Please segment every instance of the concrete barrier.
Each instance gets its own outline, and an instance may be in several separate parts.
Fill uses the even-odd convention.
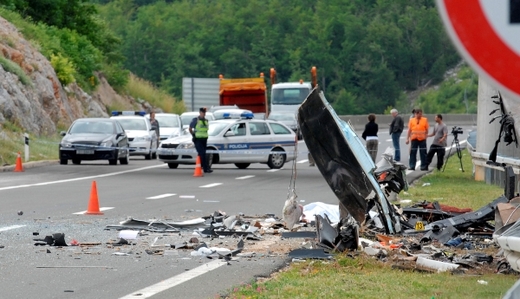
[[[453,126],[466,126],[477,125],[477,114],[443,114],[443,122],[450,128]],[[355,130],[363,130],[365,125],[368,121],[368,115],[341,115],[340,118],[345,121],[351,123]],[[376,122],[379,126],[379,131],[388,130],[389,126],[393,119],[392,115],[376,115]],[[427,114],[423,115],[428,119],[428,121],[431,127],[435,124],[435,114]],[[405,123],[405,127],[406,127],[411,114],[400,114]]]

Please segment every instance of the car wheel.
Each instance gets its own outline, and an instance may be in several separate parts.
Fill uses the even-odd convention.
[[[239,168],[240,169],[245,169],[250,166],[250,163],[235,163],[235,166]]]
[[[81,160],[79,159],[73,159],[72,162],[73,164],[77,165],[81,164]]]
[[[168,163],[168,167],[171,169],[175,169],[178,168],[178,163]]]
[[[269,155],[267,165],[272,169],[278,169],[282,168],[285,162],[286,158],[286,154],[283,150],[279,148],[276,148],[271,151],[276,152]]]
[[[68,161],[67,159],[60,159],[60,164],[63,165],[67,165]]]
[[[125,165],[129,164],[129,154],[127,151],[127,155],[123,158],[120,158],[120,160],[119,158],[120,164]]]
[[[145,155],[145,159],[147,160],[151,160],[152,156],[151,148],[149,153]]]
[[[153,160],[157,159],[157,152],[154,152],[152,155],[152,159],[155,159]]]

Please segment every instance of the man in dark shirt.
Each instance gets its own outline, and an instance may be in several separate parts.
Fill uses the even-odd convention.
[[[390,134],[391,136],[394,149],[394,160],[396,161],[400,161],[401,156],[400,143],[400,137],[404,129],[404,122],[402,118],[398,114],[398,110],[396,109],[392,109],[391,112],[392,117],[393,115],[393,119],[390,125]]]

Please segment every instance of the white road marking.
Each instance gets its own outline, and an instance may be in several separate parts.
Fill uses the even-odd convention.
[[[190,199],[195,198],[195,195],[180,195],[179,198],[189,198]]]
[[[217,186],[222,185],[222,183],[215,183],[211,184],[200,186],[200,188],[209,188]]]
[[[307,163],[308,161],[308,159],[303,159],[305,160],[301,160],[297,162],[298,164]]]
[[[215,260],[186,272],[185,272],[162,281],[156,284],[142,289],[120,298],[121,299],[149,298],[161,292],[176,286],[199,276],[216,269],[222,266],[228,264],[220,260]]]
[[[147,197],[146,199],[158,199],[174,196],[177,194],[165,193],[167,194],[156,195],[158,196]]]
[[[276,172],[282,170],[280,169],[269,169],[271,170],[267,170],[267,172]]]
[[[0,228],[0,232],[6,231],[19,228],[24,227],[26,226],[24,225],[13,225],[11,226]]]
[[[217,203],[221,201],[213,200],[203,200],[204,203]]]
[[[114,209],[114,207],[102,207],[101,206],[100,211],[104,211],[112,209]],[[88,211],[87,210],[83,211],[74,213],[72,214],[80,215],[84,214]]]
[[[249,175],[247,176],[238,177],[235,179],[240,180],[247,179],[255,177],[255,175]]]
[[[86,180],[98,178],[105,177],[113,176],[128,173],[135,172],[147,169],[154,168],[165,167],[166,164],[162,164],[160,165],[156,165],[150,166],[134,169],[111,173],[92,176],[61,180],[32,184],[12,186],[6,187],[2,187],[1,186],[0,191],[14,189],[23,188],[27,187],[42,186],[54,184],[64,183],[76,181]]]

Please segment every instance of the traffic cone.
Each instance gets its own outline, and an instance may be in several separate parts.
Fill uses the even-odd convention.
[[[104,214],[100,211],[98,199],[97,188],[96,181],[93,181],[90,195],[90,199],[87,211],[85,214],[90,215],[102,215]]]
[[[195,171],[193,176],[196,177],[202,177],[204,176],[202,171],[201,162],[200,156],[197,156],[196,163]]]
[[[14,167],[14,172],[23,172],[24,170],[22,164],[22,162],[20,152],[18,152],[16,162],[15,169]]]

